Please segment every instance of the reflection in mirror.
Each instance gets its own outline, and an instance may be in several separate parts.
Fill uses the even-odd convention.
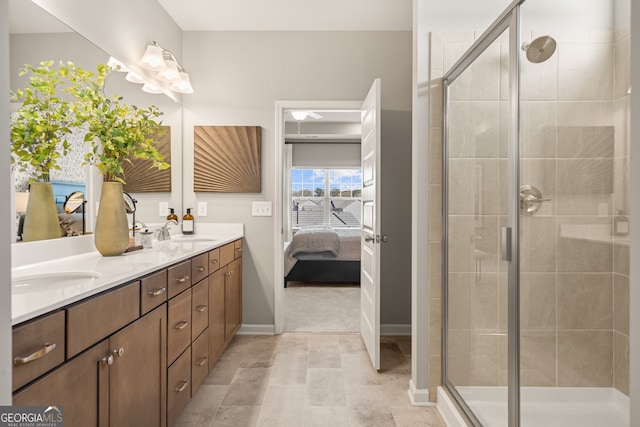
[[[72,214],[81,213],[82,219],[82,235],[86,234],[86,229],[85,206],[87,202],[84,195],[81,191],[74,191],[67,197],[64,203],[63,208],[66,213],[70,215]]]
[[[129,252],[142,249],[143,247],[137,243],[136,236],[137,222],[135,217],[136,207],[137,200],[132,197],[129,193],[123,192],[124,203],[127,214],[132,214],[131,238],[129,247],[124,252]]]
[[[18,0],[9,0],[10,42],[10,89],[25,88],[28,82],[25,77],[19,77],[19,71],[25,64],[36,65],[42,60],[71,61],[77,66],[91,71],[95,70],[97,64],[109,62],[110,55],[64,24],[32,1]],[[152,95],[142,92],[141,86],[124,80],[126,73],[114,73],[109,76],[105,90],[109,96],[116,95],[123,96],[127,102],[142,107],[155,105],[163,112],[162,121],[170,130],[171,138],[179,142],[171,146],[171,190],[163,192],[133,194],[138,201],[137,211],[136,215],[151,224],[164,220],[164,216],[158,216],[158,202],[166,202],[180,212],[182,204],[182,171],[180,166],[182,157],[180,140],[182,115],[181,106],[164,95]],[[95,170],[82,166],[83,154],[81,149],[77,149],[61,163],[62,171],[56,171],[51,179],[60,182],[69,182],[82,185],[78,190],[83,193],[87,202],[85,206],[85,232],[91,233],[95,223],[96,203],[99,199],[102,180]],[[28,192],[28,181],[12,172],[13,192]],[[71,189],[54,193],[59,209],[59,213],[63,213],[62,204]],[[83,147],[83,133],[78,132],[77,143]],[[16,214],[15,229],[17,231],[19,219],[19,210],[15,209]],[[10,104],[10,111],[16,111],[19,104]],[[11,204],[16,203],[12,196]]]

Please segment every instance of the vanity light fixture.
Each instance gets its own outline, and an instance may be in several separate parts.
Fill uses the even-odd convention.
[[[194,92],[188,74],[184,68],[170,51],[162,47],[154,41],[153,43],[148,45],[144,55],[139,62],[140,66],[146,69],[157,72],[156,76],[158,80],[169,84],[168,89],[176,92],[188,94]],[[143,90],[149,93],[163,93],[158,87],[145,83]]]
[[[120,61],[113,57],[110,57],[107,63],[107,67],[108,66],[115,71],[122,72],[129,72],[129,69]]]
[[[154,94],[159,94],[163,93],[161,90],[151,83],[145,82],[142,88],[143,91],[147,93]]]
[[[125,81],[126,80],[132,83],[140,84],[144,84],[145,82],[143,78],[138,74],[134,72],[130,71],[129,71],[125,77]]]

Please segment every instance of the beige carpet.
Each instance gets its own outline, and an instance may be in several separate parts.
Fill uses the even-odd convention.
[[[360,288],[358,284],[349,283],[341,284],[332,284],[326,283],[308,284],[301,282],[290,282],[285,290],[284,300],[285,308],[284,332],[360,332]]]

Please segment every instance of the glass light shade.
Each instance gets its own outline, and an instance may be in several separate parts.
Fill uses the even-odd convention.
[[[174,82],[179,80],[180,76],[176,62],[172,59],[167,59],[163,62],[165,62],[165,69],[159,72],[157,76],[159,79],[168,82]]]
[[[144,84],[145,80],[138,74],[134,72],[130,71],[126,74],[125,80],[126,80],[133,83],[140,84]]]
[[[291,113],[294,119],[298,121],[302,121],[303,120],[308,116],[308,112],[302,111],[292,111]]]
[[[171,89],[177,92],[186,94],[190,94],[194,92],[190,80],[189,75],[185,72],[179,72],[180,79],[171,85]]]
[[[154,94],[158,94],[163,93],[160,89],[153,85],[149,83],[144,83],[142,89],[144,92]]]
[[[119,72],[127,72],[129,71],[127,67],[121,62],[115,58],[114,57],[110,57],[107,63],[108,66],[112,69]]]
[[[148,45],[146,49],[145,53],[141,60],[139,61],[139,65],[147,69],[155,71],[163,71],[166,67],[162,50],[159,46],[155,45]]]
[[[29,193],[27,192],[16,192],[15,195],[15,211],[21,213],[26,212],[28,202],[29,198]]]

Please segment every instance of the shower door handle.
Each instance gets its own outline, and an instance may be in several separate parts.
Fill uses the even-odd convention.
[[[512,257],[512,231],[511,227],[501,227],[501,246],[502,260],[507,262],[511,261]]]

